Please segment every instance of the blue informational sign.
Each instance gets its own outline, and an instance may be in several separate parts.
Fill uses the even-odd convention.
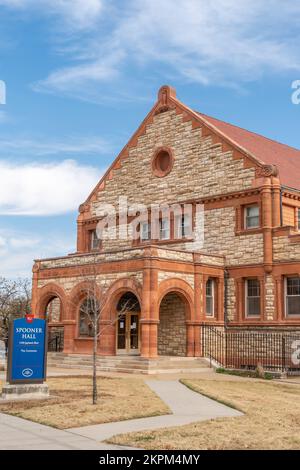
[[[11,324],[10,338],[8,356],[8,381],[11,383],[31,383],[42,382],[46,377],[46,321],[41,319],[29,319],[24,318],[14,320]]]

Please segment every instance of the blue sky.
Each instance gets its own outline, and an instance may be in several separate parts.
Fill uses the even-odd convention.
[[[5,81],[7,92],[6,105],[0,105],[0,274],[10,277],[31,276],[32,259],[41,257],[61,255],[75,251],[77,209],[152,106],[159,87],[166,83],[175,86],[179,98],[195,109],[300,148],[300,107],[291,102],[291,83],[300,78],[300,7],[299,2],[274,0],[245,0],[241,3],[234,0],[125,0],[0,0],[0,80]]]

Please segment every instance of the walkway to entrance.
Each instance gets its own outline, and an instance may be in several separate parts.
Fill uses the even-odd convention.
[[[118,434],[177,426],[183,425],[215,418],[241,416],[242,413],[210,399],[191,390],[176,380],[147,380],[146,382],[151,389],[167,404],[173,414],[147,418],[142,418],[118,422],[74,428],[68,431],[100,442],[108,439],[114,435]]]
[[[168,415],[130,420],[71,429],[63,431],[35,423],[13,416],[0,414],[0,450],[17,449],[29,449],[33,450],[40,449],[96,449],[101,450],[122,448],[101,442],[117,434],[183,425],[199,421],[222,417],[231,417],[240,416],[242,413],[192,391],[176,380],[150,380],[146,382],[152,389],[169,407],[173,414]]]

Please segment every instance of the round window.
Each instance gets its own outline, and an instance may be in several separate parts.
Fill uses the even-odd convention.
[[[167,148],[161,148],[156,151],[152,163],[152,169],[154,174],[159,177],[163,177],[167,175],[172,170],[173,162],[173,156],[171,150]]]

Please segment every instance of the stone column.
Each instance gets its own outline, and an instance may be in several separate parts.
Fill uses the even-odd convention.
[[[262,224],[264,240],[264,264],[265,272],[269,273],[272,272],[273,253],[272,240],[272,206],[271,189],[271,185],[270,178],[265,178],[265,182],[261,192],[262,194]]]
[[[275,277],[275,296],[276,300],[275,304],[276,308],[276,316],[275,321],[276,319],[279,323],[280,322],[284,320],[285,313],[283,308],[284,302],[284,293],[283,280],[283,276],[280,275]]]
[[[201,342],[201,328],[200,324],[204,322],[203,301],[203,275],[201,271],[201,267],[200,264],[196,264],[198,259],[196,258],[197,254],[195,252],[194,257],[195,264],[194,279],[194,322],[195,320],[194,327],[194,355],[197,357],[201,356],[202,347]]]
[[[194,331],[195,326],[193,321],[187,321],[186,323],[187,345],[187,349],[186,353],[188,357],[194,357],[195,355],[195,329]]]
[[[65,320],[64,323],[64,347],[63,352],[66,353],[74,353],[74,339],[76,335],[76,321],[74,320]]]
[[[217,316],[216,320],[219,322],[223,322],[224,324],[224,277],[219,277],[217,280]]]
[[[149,350],[150,344],[149,346],[150,332],[150,269],[148,260],[144,260],[143,276],[142,299],[140,325],[141,323],[141,356],[148,358],[149,356]]]
[[[158,274],[156,266],[151,257],[157,255],[157,250],[151,247],[144,249],[143,286],[141,324],[141,357],[157,357],[157,332],[159,320],[158,304],[157,300],[158,286]]]
[[[243,298],[243,286],[244,280],[241,278],[237,279],[236,279],[235,283],[236,301],[236,308],[237,316],[236,320],[239,322],[242,322],[243,320],[243,307],[244,303]]]
[[[99,341],[99,354],[103,356],[110,355],[108,356],[116,355],[116,325],[112,324],[110,320],[100,320],[99,325],[100,331],[102,330],[104,331],[100,334]]]
[[[158,299],[158,270],[155,265],[155,262],[152,261],[150,267],[150,317],[151,321],[149,327],[149,357],[157,357],[158,353],[158,326],[159,322]],[[152,255],[154,254],[152,249]]]
[[[280,216],[281,209],[280,186],[280,182],[278,178],[273,177],[272,180],[273,188],[272,209],[272,221],[273,227],[277,227],[281,226],[281,214]]]
[[[38,286],[39,268],[39,264],[38,262],[34,264],[32,272],[33,272],[32,283],[32,293],[31,306],[31,310],[32,314],[36,317],[41,314],[41,312],[37,312],[38,292]]]
[[[82,222],[81,216],[79,216],[77,222],[77,252],[79,253],[83,253],[86,251],[85,234],[83,220]]]

